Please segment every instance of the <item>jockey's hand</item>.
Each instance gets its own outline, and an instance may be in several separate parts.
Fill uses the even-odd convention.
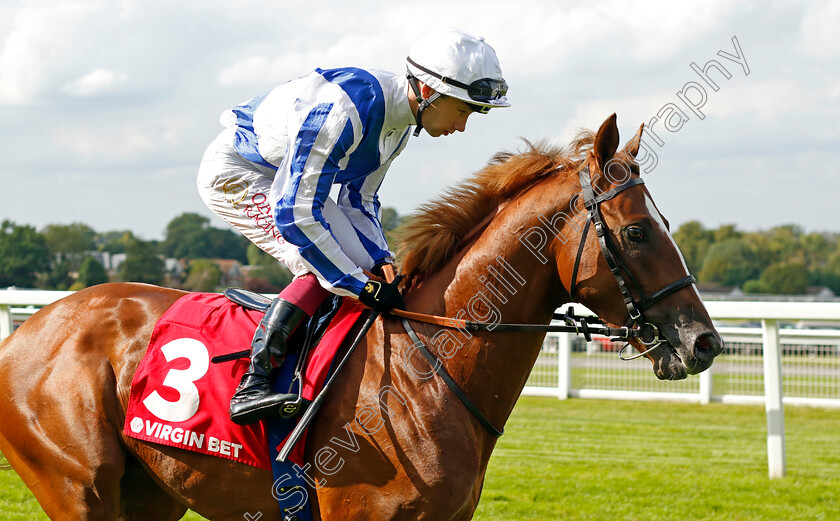
[[[398,287],[399,283],[399,278],[390,284],[379,280],[371,279],[366,283],[358,299],[367,306],[381,313],[385,313],[394,308],[404,308],[404,303]]]

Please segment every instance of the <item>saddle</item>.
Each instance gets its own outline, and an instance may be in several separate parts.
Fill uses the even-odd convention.
[[[297,329],[288,340],[288,353],[298,355],[293,378],[289,385],[289,393],[297,392],[298,400],[302,400],[305,405],[298,410],[298,415],[304,411],[309,401],[302,398],[302,391],[301,378],[305,371],[309,351],[320,342],[330,323],[340,309],[342,302],[342,297],[332,294],[318,309],[315,314]],[[240,288],[227,288],[222,294],[230,301],[247,309],[263,313],[267,311],[273,300],[261,294]],[[241,358],[249,358],[251,348],[211,358],[211,363],[220,363]]]
[[[222,292],[229,300],[244,307],[255,311],[266,312],[272,301],[273,300],[261,294],[240,288],[228,288]]]
[[[304,513],[307,503],[299,504],[300,494],[291,493],[292,489],[305,491],[308,483],[294,471],[304,465],[305,438],[295,445],[286,464],[275,460],[298,420],[276,417],[244,426],[235,424],[228,419],[229,401],[247,364],[239,358],[247,358],[250,353],[230,353],[231,346],[246,347],[270,300],[253,293],[237,290],[228,292],[235,301],[214,293],[187,293],[172,304],[156,323],[146,352],[139,364],[132,380],[123,429],[127,437],[230,460],[271,471],[282,485],[278,501],[286,519],[294,513],[303,521],[311,521],[312,517]],[[353,300],[336,297],[324,302],[318,312],[291,337],[286,361],[272,377],[275,392],[295,394],[308,402],[319,394],[332,371],[333,361],[345,338],[366,311]],[[224,366],[210,362],[221,360],[232,361]]]

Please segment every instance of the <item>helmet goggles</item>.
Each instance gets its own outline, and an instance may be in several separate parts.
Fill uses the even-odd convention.
[[[441,75],[417,63],[409,57],[407,57],[407,62],[422,71],[438,79],[444,83],[465,90],[471,99],[481,103],[490,103],[501,98],[505,97],[508,90],[508,85],[504,79],[483,78],[476,80],[469,84],[464,83],[449,77]],[[474,111],[485,113],[492,107],[476,105],[467,103]]]

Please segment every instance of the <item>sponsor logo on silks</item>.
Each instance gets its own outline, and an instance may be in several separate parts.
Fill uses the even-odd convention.
[[[145,435],[163,441],[167,441],[187,447],[192,447],[227,456],[239,457],[239,452],[243,445],[224,440],[178,427],[174,427],[158,422],[134,417],[130,423],[130,427],[134,433],[138,434],[145,429]]]
[[[236,206],[244,200],[248,193],[249,183],[246,181],[238,179],[232,179],[225,182],[223,186],[223,191],[228,202],[234,206]]]
[[[364,290],[366,293],[371,294],[375,297],[377,297],[379,289],[380,289],[380,285],[374,283],[369,281],[365,284]]]

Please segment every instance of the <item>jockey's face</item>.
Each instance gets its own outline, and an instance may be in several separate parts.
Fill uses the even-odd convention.
[[[445,136],[456,132],[464,132],[466,127],[467,119],[473,112],[466,103],[456,98],[446,96],[442,96],[433,102],[432,105],[425,109],[422,114],[422,121],[423,127],[431,137]]]

